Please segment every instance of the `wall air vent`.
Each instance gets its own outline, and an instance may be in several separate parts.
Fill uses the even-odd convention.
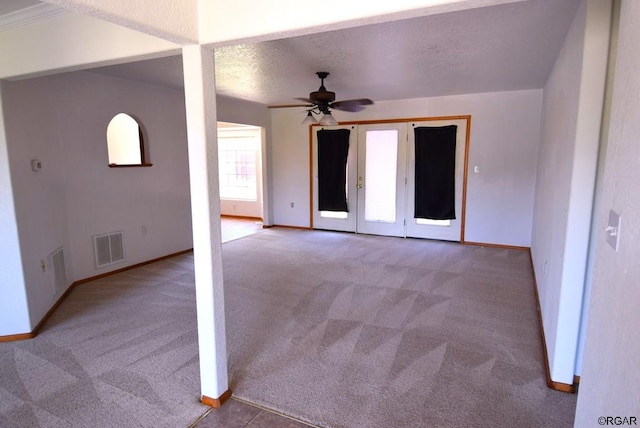
[[[107,266],[124,261],[125,259],[123,237],[123,232],[121,231],[98,235],[93,236],[94,251],[96,267],[98,268]]]

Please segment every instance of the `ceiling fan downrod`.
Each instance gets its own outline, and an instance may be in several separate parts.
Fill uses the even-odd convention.
[[[324,79],[331,73],[327,72],[316,72],[317,76],[321,79],[321,85],[318,91],[311,92],[309,95],[309,99],[320,106],[329,106],[327,105],[335,100],[335,92],[327,91],[324,85]],[[322,110],[322,107],[319,108]]]

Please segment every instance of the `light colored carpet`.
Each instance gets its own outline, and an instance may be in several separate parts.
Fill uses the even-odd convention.
[[[549,390],[545,385],[528,253],[521,251],[468,247],[448,243],[325,232],[273,229],[223,244],[230,384],[236,396],[315,424],[329,427],[572,426],[576,396]],[[134,427],[187,427],[209,408],[200,404],[192,256],[186,255],[159,262],[76,287],[34,340],[0,343],[0,427]]]
[[[236,396],[325,427],[513,427],[572,427],[576,396],[551,390],[546,387],[529,256],[526,251],[471,247],[452,243],[323,232],[276,230],[225,244],[224,258],[231,380]]]
[[[23,341],[0,343],[0,427],[187,427],[209,408],[199,403],[199,366],[198,362],[193,261],[191,254],[169,259],[77,286],[48,321],[36,338]]]

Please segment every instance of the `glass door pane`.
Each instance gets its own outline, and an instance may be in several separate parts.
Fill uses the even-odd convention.
[[[396,222],[396,186],[398,143],[398,130],[376,130],[366,131],[365,178],[366,185],[365,192],[365,220],[392,223]]]
[[[358,202],[357,232],[362,233],[392,236],[404,236],[404,212],[405,190],[406,148],[405,138],[406,132],[406,123],[359,125],[358,130],[358,172],[357,176]]]

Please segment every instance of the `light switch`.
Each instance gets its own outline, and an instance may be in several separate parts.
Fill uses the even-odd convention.
[[[606,241],[615,251],[619,251],[618,250],[621,228],[621,216],[613,210],[610,210],[609,214],[609,218],[608,225],[605,230],[606,237]]]

